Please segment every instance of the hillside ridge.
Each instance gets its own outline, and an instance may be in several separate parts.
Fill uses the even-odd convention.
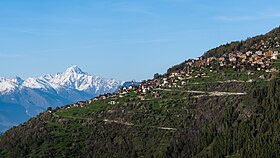
[[[197,59],[190,59],[181,64],[169,69],[167,73],[162,75],[156,74],[153,79],[148,80],[119,89],[117,92],[100,95],[91,99],[56,108],[51,108],[26,122],[9,130],[0,137],[0,155],[4,157],[187,157],[280,157],[280,128],[279,124],[280,116],[280,79],[279,70],[280,66],[279,51],[272,46],[265,49],[259,49],[224,53],[220,56],[210,56]],[[271,34],[278,34],[278,29],[269,32]]]

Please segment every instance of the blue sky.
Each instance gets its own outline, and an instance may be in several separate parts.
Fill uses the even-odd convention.
[[[194,58],[199,56],[209,49],[230,41],[243,39],[264,33],[280,25],[280,2],[276,0],[228,0],[224,1],[220,0],[215,1],[211,0],[24,0],[2,0],[0,4],[0,76],[7,77],[20,76],[24,78],[29,77],[37,77],[43,74],[61,72],[71,65],[78,65],[85,71],[94,75],[123,80],[129,80],[133,79],[140,80],[150,78],[156,73],[164,73],[166,69],[189,58]]]

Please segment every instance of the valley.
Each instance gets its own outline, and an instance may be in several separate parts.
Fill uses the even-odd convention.
[[[55,108],[50,107],[44,112],[24,123],[5,132],[0,138],[0,154],[5,157],[82,157],[198,157],[279,157],[280,153],[279,121],[280,117],[280,79],[278,63],[279,58],[277,42],[280,38],[280,28],[277,28],[267,34],[255,37],[242,42],[223,45],[205,54],[197,59],[190,59],[169,69],[165,74],[155,74],[153,79],[149,79],[138,84],[132,82],[130,86],[123,87],[112,93],[101,94],[92,98]],[[233,51],[215,54],[217,50],[231,50]],[[235,51],[235,45],[239,46],[240,50]],[[246,48],[251,50],[242,51]],[[230,49],[233,44],[234,49]]]
[[[86,100],[105,93],[113,93],[118,89],[124,84],[129,85],[129,82],[122,81],[118,81],[113,79],[107,79],[100,77],[96,77],[82,71],[79,67],[74,65],[62,73],[58,73],[54,76],[49,74],[44,75],[38,78],[28,78],[24,80],[19,77],[16,77],[12,79],[0,78],[0,103],[2,114],[0,111],[0,133],[5,131],[13,126],[17,125],[26,121],[30,118],[35,116],[49,107],[53,107],[53,108],[64,105],[74,103],[81,100]],[[17,108],[12,109],[16,104]],[[10,117],[12,116],[18,116],[16,117]]]

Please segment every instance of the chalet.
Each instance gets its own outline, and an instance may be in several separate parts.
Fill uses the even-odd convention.
[[[251,79],[250,79],[246,82],[251,83],[255,80]]]
[[[260,61],[257,61],[257,64],[262,65],[264,65],[264,62]]]
[[[128,88],[128,90],[132,90],[134,88],[131,84]]]
[[[128,91],[122,91],[120,94],[124,95],[128,93]]]
[[[163,83],[164,85],[170,83],[166,80],[165,79]]]
[[[92,102],[92,100],[87,100],[87,102],[86,100],[87,104],[91,104]]]
[[[155,98],[160,98],[161,94],[160,96],[160,93],[156,92],[154,95]]]
[[[229,61],[232,62],[236,62],[237,61],[236,57],[232,57],[234,56],[230,57],[229,56]]]
[[[253,57],[250,57],[249,60],[249,62],[252,62],[254,60]]]
[[[246,59],[248,57],[244,54],[237,56],[242,59]]]
[[[240,57],[240,56],[244,54],[242,52],[238,52],[237,51],[236,56]]]
[[[173,73],[169,76],[172,77],[174,77],[178,75],[178,73]]]
[[[259,55],[255,54],[252,55],[253,60],[255,60],[255,61],[259,59],[260,58]]]
[[[258,78],[265,79],[264,75],[260,75],[262,76],[258,76],[260,77]]]
[[[189,61],[188,63],[187,61],[187,65],[192,66],[193,65],[193,61]]]
[[[271,58],[273,60],[277,60],[278,59],[278,55],[274,54],[273,54]]]
[[[251,56],[252,54],[252,52],[250,51],[248,51],[245,53],[247,57]]]
[[[145,94],[141,94],[141,95],[137,97],[141,100],[145,100]]]
[[[178,78],[179,80],[183,80],[184,78],[179,76]]]
[[[256,51],[255,54],[259,55],[257,56],[262,56],[263,54],[263,52],[261,51]]]
[[[98,98],[93,98],[92,101],[98,101]]]
[[[220,62],[224,62],[225,61],[225,57],[220,57],[219,60]]]
[[[217,59],[215,57],[214,57],[207,58],[207,62],[206,60],[207,64],[208,64],[213,61]]]
[[[107,103],[113,105],[117,104],[117,102],[115,101],[111,101]]]
[[[196,61],[195,64],[195,66],[200,67],[203,65],[202,61]]]
[[[274,51],[270,50],[266,52],[265,51],[264,55],[266,58],[269,57],[271,57],[273,53],[273,52]]]
[[[186,72],[184,71],[180,71],[181,76],[182,75],[186,74]]]

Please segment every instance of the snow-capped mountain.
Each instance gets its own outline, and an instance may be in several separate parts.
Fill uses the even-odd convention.
[[[28,78],[24,80],[19,77],[17,77],[10,79],[0,77],[0,132],[2,127],[8,127],[28,120],[25,118],[34,116],[48,107],[55,107],[73,103],[77,101],[89,99],[101,94],[108,93],[112,93],[122,86],[125,82],[112,79],[108,79],[100,77],[96,77],[82,71],[79,67],[75,65],[69,68],[63,73],[58,73],[54,75],[48,74],[42,76],[38,78]],[[12,119],[7,119],[6,115],[14,115],[16,111],[18,116],[18,111],[10,110],[12,106],[15,107],[20,107],[21,111],[24,111],[23,120],[17,118],[17,122]]]

